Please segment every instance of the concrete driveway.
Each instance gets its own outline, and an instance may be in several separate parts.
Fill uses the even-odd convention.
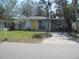
[[[64,32],[55,32],[50,34],[52,34],[52,37],[50,38],[46,38],[41,42],[44,44],[79,44],[76,42],[69,39],[73,39],[68,33]],[[74,38],[74,40],[75,40],[75,39]]]
[[[19,43],[11,43],[5,42],[1,44],[0,45],[0,59],[79,59],[79,44],[33,44]]]

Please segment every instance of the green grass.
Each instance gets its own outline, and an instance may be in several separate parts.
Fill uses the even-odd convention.
[[[72,32],[71,35],[76,38],[79,38],[79,32]]]
[[[79,37],[79,33],[75,33],[76,36]]]
[[[7,38],[7,41],[12,42],[24,42],[33,41],[32,38],[32,36],[35,34],[39,34],[44,33],[46,32],[39,32],[27,31],[10,31],[4,32],[6,31],[0,31],[0,41],[5,40],[3,39]]]

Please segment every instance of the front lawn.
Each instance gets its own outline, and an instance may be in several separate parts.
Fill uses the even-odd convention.
[[[79,38],[79,33],[77,32],[73,32],[70,34],[77,38]]]
[[[79,37],[79,33],[75,33],[75,35],[78,39]]]
[[[6,31],[0,31],[0,41],[4,41],[2,40],[6,41],[11,42],[29,42],[33,41],[33,42],[37,40],[32,38],[34,34],[44,34],[46,32],[40,32],[28,31],[10,31],[4,32]],[[40,40],[39,38],[37,41]]]

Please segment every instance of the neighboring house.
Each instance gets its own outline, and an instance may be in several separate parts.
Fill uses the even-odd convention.
[[[72,30],[79,32],[79,14],[77,14],[77,20],[76,21],[72,23]]]
[[[79,32],[79,21],[75,22],[72,24],[72,30],[76,32]]]
[[[79,20],[79,14],[77,14],[77,20]]]
[[[25,30],[29,29],[37,31],[47,31],[49,29],[50,32],[51,31],[65,31],[66,26],[65,21],[62,17],[62,19],[60,18],[48,18],[47,20],[47,17],[35,16],[26,17],[24,16],[17,16],[19,17],[14,17],[15,21],[14,19],[15,27],[15,29],[21,29]],[[49,21],[49,28],[48,27],[48,19]]]
[[[79,11],[76,9],[79,9],[79,0],[72,0],[73,7],[75,8],[76,16],[76,21],[72,23],[72,30],[79,32]]]

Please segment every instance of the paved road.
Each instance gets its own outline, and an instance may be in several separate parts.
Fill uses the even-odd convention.
[[[5,43],[1,43],[0,46],[0,59],[79,59],[79,44],[32,44],[18,43],[13,43],[3,42]]]

